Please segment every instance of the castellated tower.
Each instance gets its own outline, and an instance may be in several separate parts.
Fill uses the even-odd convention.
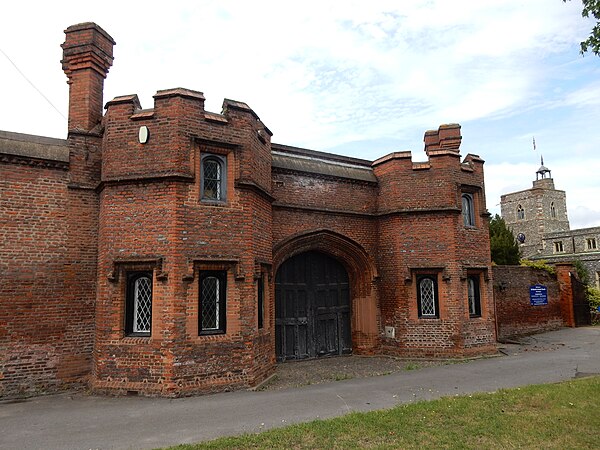
[[[551,176],[551,172],[544,164],[542,156],[540,167],[536,173],[536,179],[533,183],[533,188],[507,194],[501,196],[501,214],[507,225],[514,233],[521,245],[522,257],[527,258],[534,257],[543,253],[543,237],[546,233],[564,231],[569,230],[565,191],[555,189],[554,182]]]

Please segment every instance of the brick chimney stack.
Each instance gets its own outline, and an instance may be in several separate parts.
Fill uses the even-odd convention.
[[[436,130],[430,130],[426,132],[424,137],[425,151],[428,156],[439,154],[443,154],[454,153],[458,155],[460,151],[461,138],[461,126],[458,124],[446,124],[441,126]]]
[[[101,121],[103,114],[103,84],[113,61],[113,47],[115,43],[111,36],[95,23],[88,22],[70,26],[65,30],[66,38],[62,45],[63,51],[62,67],[68,78],[69,90],[69,108],[68,131],[92,131]]]

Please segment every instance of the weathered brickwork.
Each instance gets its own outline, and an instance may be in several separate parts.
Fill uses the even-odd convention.
[[[508,339],[557,329],[564,326],[574,326],[572,289],[570,272],[574,270],[571,265],[557,265],[557,274],[553,275],[541,269],[537,269],[525,266],[494,266],[494,295],[496,303],[496,311],[498,327],[497,334],[499,340]],[[529,288],[537,283],[547,287],[548,305],[531,306]]]
[[[142,109],[136,94],[111,99],[102,113],[102,84],[112,64],[112,38],[93,23],[68,28],[62,65],[70,84],[69,135],[55,150],[49,141],[25,150],[5,151],[0,134],[2,180],[2,275],[0,325],[0,395],[7,397],[54,390],[79,381],[102,393],[177,396],[254,386],[269,377],[275,369],[277,304],[275,281],[279,269],[290,257],[308,252],[322,253],[341,263],[349,279],[351,352],[416,357],[449,357],[495,352],[495,329],[487,212],[485,204],[482,160],[473,154],[460,158],[460,125],[444,125],[425,134],[425,162],[413,162],[410,152],[393,153],[374,162],[271,143],[271,132],[247,104],[226,99],[220,114],[205,111],[203,93],[181,88],[157,91],[152,109]],[[435,312],[420,314],[419,295],[427,296]],[[420,280],[427,274],[436,288],[426,292]],[[472,214],[465,214],[465,196]]]
[[[4,156],[12,152],[14,157],[0,166],[0,280],[0,397],[30,395],[84,382],[91,366],[93,342],[97,239],[97,198],[96,193],[70,185],[70,173],[65,169],[69,159],[45,163],[43,152],[37,152],[41,147],[54,146],[68,154],[67,145],[59,140],[26,142],[24,135],[15,135],[5,141]],[[38,158],[23,159],[13,153],[26,145]]]

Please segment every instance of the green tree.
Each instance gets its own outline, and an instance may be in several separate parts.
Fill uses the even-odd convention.
[[[597,311],[600,306],[600,290],[593,285],[587,269],[584,265],[580,260],[574,260],[573,265],[579,279],[582,283],[586,285],[586,292],[590,307],[591,311]],[[594,316],[592,316],[592,321],[594,322]],[[598,321],[598,316],[596,316],[596,322]],[[592,323],[597,325],[598,323]]]
[[[583,7],[582,10],[582,17],[587,18],[592,17],[596,19],[596,23],[591,32],[588,38],[580,43],[580,52],[583,56],[586,52],[590,51],[600,57],[600,0],[582,0]],[[567,0],[563,0],[565,3]]]
[[[584,284],[589,285],[590,283],[590,279],[589,274],[587,269],[581,261],[577,259],[572,262],[573,265],[577,274],[579,280]]]
[[[520,261],[520,251],[519,246],[512,231],[507,227],[505,221],[497,214],[490,220],[490,235],[491,257],[493,262],[499,265],[518,265]]]

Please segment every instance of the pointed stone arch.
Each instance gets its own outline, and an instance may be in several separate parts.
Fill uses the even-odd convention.
[[[308,232],[292,235],[276,245],[273,250],[273,262],[274,274],[285,260],[298,254],[309,251],[319,251],[329,255],[340,261],[348,271],[355,294],[361,297],[369,295],[373,281],[379,277],[375,263],[362,246],[353,240],[343,235],[327,229],[319,229]]]

